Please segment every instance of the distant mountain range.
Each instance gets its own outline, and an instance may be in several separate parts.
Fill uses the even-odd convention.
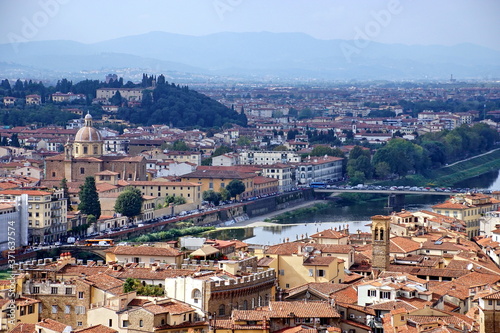
[[[453,46],[385,44],[367,41],[320,40],[301,33],[220,33],[203,36],[192,36],[158,32],[125,37],[92,44],[85,44],[72,41],[41,41],[18,44],[16,49],[10,44],[0,44],[0,77],[33,77],[50,74],[63,77],[87,77],[110,72],[131,73],[146,72],[152,74],[168,73],[173,77],[200,76],[204,78],[217,77],[233,77],[257,80],[266,79],[375,80],[441,80],[450,78],[451,73],[458,79],[488,79],[500,77],[500,52],[473,44],[462,44]]]

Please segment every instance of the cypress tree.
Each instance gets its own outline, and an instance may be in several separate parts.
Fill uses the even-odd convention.
[[[90,215],[94,215],[98,220],[101,214],[101,207],[95,183],[95,178],[91,176],[87,176],[84,183],[80,188],[79,195],[80,200],[80,204],[78,205],[78,209],[84,214]]]

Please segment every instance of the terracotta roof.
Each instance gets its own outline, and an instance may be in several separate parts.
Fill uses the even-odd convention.
[[[340,316],[336,310],[327,302],[304,302],[300,301],[288,302],[279,302],[271,301],[269,305],[270,314],[270,318],[288,318],[292,316],[302,318],[340,318]]]
[[[116,330],[100,324],[99,325],[91,326],[87,328],[80,329],[73,331],[76,333],[117,333],[118,331]]]
[[[175,315],[194,311],[193,308],[186,304],[174,301],[167,301],[169,302],[157,304],[150,303],[143,305],[144,309],[154,314],[169,313]]]
[[[315,244],[299,242],[289,242],[271,246],[264,252],[267,254],[290,255],[294,254],[298,254],[300,250],[304,251],[306,246],[311,247],[315,250],[314,251],[318,250],[324,253],[330,253],[335,254],[340,253],[345,254],[350,252],[354,248],[349,245],[323,244]]]
[[[35,332],[35,324],[25,323],[18,323],[11,331],[10,329],[10,333],[31,333]]]
[[[334,299],[338,302],[346,303],[351,304],[356,304],[358,299],[358,295],[356,287],[350,286],[346,288],[338,291],[331,294],[330,297]]]
[[[322,296],[327,300],[331,294],[338,291],[350,286],[346,284],[340,284],[327,282],[321,283],[311,282],[288,290],[288,298],[292,297],[305,291],[310,291],[314,293]]]
[[[390,253],[403,253],[405,254],[411,252],[417,251],[420,247],[420,243],[414,241],[409,238],[405,237],[394,237],[390,238]]]
[[[169,247],[163,247],[141,246],[117,246],[110,249],[105,250],[104,252],[112,253],[116,255],[135,255],[158,256],[162,256],[173,257],[181,255],[181,252],[173,248]]]
[[[377,303],[369,306],[368,307],[375,310],[384,310],[388,311],[389,310],[398,309],[402,308],[406,310],[412,310],[417,309],[417,307],[408,303],[404,301],[397,300],[393,300],[385,302],[381,303]]]
[[[120,294],[122,291],[122,287],[124,283],[122,280],[115,278],[110,275],[102,273],[97,274],[85,277],[83,281],[89,283],[99,289],[109,292],[113,294]]]
[[[307,258],[307,259],[303,261],[303,265],[306,266],[328,266],[333,262],[334,262],[340,259],[337,258],[332,256],[323,257],[319,256],[311,256]]]
[[[483,297],[483,299],[492,300],[500,300],[500,291],[495,291],[497,292],[492,292],[492,293],[488,295]]]
[[[264,267],[268,267],[275,259],[276,258],[264,257],[260,259],[259,259],[257,263],[257,266]]]
[[[295,327],[286,328],[279,330],[273,332],[275,333],[317,333],[318,331],[318,329],[306,326],[307,325],[299,325]]]
[[[422,244],[422,248],[423,250],[427,249],[432,250],[438,250],[455,251],[459,251],[460,249],[458,246],[453,243],[444,241],[440,242],[427,241]]]
[[[66,328],[69,325],[47,318],[46,318],[36,324],[38,326],[51,330],[58,332],[63,332]]]
[[[311,235],[310,238],[318,238],[335,239],[339,239],[344,238],[349,236],[345,234],[336,230],[329,229],[325,229],[327,230],[324,230],[315,234]]]

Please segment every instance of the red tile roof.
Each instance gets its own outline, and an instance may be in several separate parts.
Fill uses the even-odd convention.
[[[181,252],[176,249],[169,247],[163,247],[141,246],[117,246],[112,248],[104,251],[110,253],[117,255],[137,255],[154,256],[175,257],[181,255]]]

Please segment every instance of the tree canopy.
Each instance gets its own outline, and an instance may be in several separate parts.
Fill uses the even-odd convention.
[[[119,195],[115,203],[114,208],[116,212],[128,217],[138,216],[141,213],[143,200],[142,194],[140,190],[135,188],[129,187]]]
[[[204,191],[202,196],[204,201],[207,201],[213,203],[217,207],[222,199],[222,195],[219,193],[212,190],[206,190],[208,191]]]
[[[235,197],[243,193],[245,190],[246,189],[244,184],[242,181],[237,179],[232,179],[226,187],[226,189],[229,193],[231,198],[232,197]]]

